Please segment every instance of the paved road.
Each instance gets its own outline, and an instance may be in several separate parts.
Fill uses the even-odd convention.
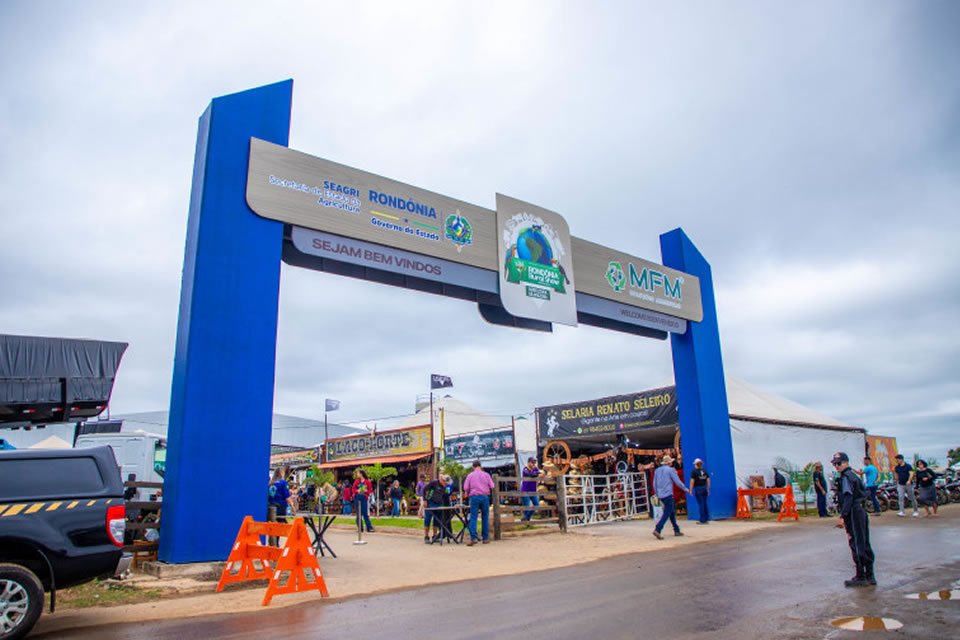
[[[842,631],[828,625],[831,618],[860,615],[892,617],[906,624],[898,638],[960,638],[960,603],[907,600],[906,593],[944,589],[960,578],[960,507],[951,506],[937,519],[900,519],[890,514],[871,519],[873,544],[878,556],[878,588],[844,589],[841,582],[853,572],[844,534],[824,521],[792,523],[739,538],[682,547],[666,552],[629,555],[566,568],[508,577],[463,582],[415,590],[252,613],[84,629],[57,634],[57,638],[137,640],[211,640],[223,638],[422,638],[500,638],[547,639],[578,638],[748,638],[779,639],[887,637],[890,633]],[[611,525],[650,528],[648,522]]]

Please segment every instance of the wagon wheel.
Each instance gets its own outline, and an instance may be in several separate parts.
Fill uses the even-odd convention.
[[[544,450],[543,459],[545,468],[550,463],[553,467],[553,471],[548,471],[549,476],[563,475],[568,471],[571,463],[572,457],[571,451],[568,445],[562,440],[555,440],[549,442]]]

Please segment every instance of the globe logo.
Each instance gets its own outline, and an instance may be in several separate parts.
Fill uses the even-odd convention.
[[[459,209],[457,212],[447,217],[445,221],[445,235],[457,248],[459,252],[463,247],[472,244],[472,228],[467,219],[460,214]]]
[[[609,263],[605,276],[608,283],[616,293],[624,290],[626,278],[625,274],[619,262],[614,261]]]
[[[542,231],[542,227],[538,225],[534,225],[531,227],[523,230],[518,236],[516,245],[517,255],[522,260],[548,266],[552,265],[552,250],[549,243],[544,235]]]

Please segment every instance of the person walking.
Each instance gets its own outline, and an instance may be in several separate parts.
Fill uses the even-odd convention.
[[[929,468],[924,460],[918,458],[916,465],[915,479],[917,484],[919,496],[918,502],[925,508],[925,517],[931,517],[931,505],[933,510],[932,516],[937,516],[937,508],[938,510],[935,482],[936,477],[934,472]]]
[[[483,469],[479,460],[474,460],[473,465],[473,470],[466,478],[464,482],[464,490],[469,500],[470,508],[469,531],[471,539],[467,546],[476,545],[478,540],[477,527],[478,511],[482,517],[482,540],[483,544],[489,543],[489,518],[490,494],[494,486],[491,476]]]
[[[818,461],[814,465],[813,482],[815,490],[817,502],[817,508],[819,517],[829,517],[826,498],[827,492],[825,478],[822,463]]]
[[[877,496],[877,485],[879,476],[879,472],[869,456],[863,458],[864,465],[863,470],[863,478],[868,498],[872,501],[873,509],[874,507],[873,515],[877,516],[881,515],[881,508]]]
[[[862,587],[876,584],[874,573],[874,565],[875,557],[870,544],[869,535],[869,524],[866,511],[863,506],[867,491],[863,481],[849,465],[849,459],[846,453],[838,451],[830,461],[840,474],[841,484],[841,500],[840,507],[841,517],[848,536],[848,540],[856,570],[856,575],[843,583],[847,587]]]
[[[425,518],[424,491],[427,484],[425,475],[421,474],[419,476],[419,480],[416,485],[415,490],[415,494],[417,498],[418,506],[418,512],[417,514],[418,518]]]
[[[404,496],[398,480],[395,480],[392,484],[391,488],[389,491],[389,497],[392,503],[391,517],[399,517],[401,512],[401,503]]]
[[[673,526],[675,537],[684,535],[680,530],[676,519],[673,490],[674,486],[689,494],[690,492],[680,479],[672,466],[673,458],[667,453],[661,461],[661,465],[655,470],[653,478],[653,486],[655,493],[663,505],[663,512],[652,534],[658,539],[663,540],[661,533],[668,518]]]
[[[373,489],[372,483],[366,473],[361,469],[357,469],[355,473],[355,479],[353,485],[353,491],[355,498],[356,520],[358,529],[362,529],[365,525],[367,532],[375,532],[369,517],[369,496],[372,495]]]
[[[529,457],[526,464],[521,473],[524,478],[533,478],[533,480],[525,480],[521,482],[520,492],[525,493],[532,493],[535,495],[526,495],[522,496],[522,502],[523,506],[539,506],[539,498],[536,494],[537,488],[537,479],[544,473],[536,466],[536,457]],[[529,522],[532,516],[535,514],[535,510],[527,510],[523,512],[522,521]]]
[[[904,495],[909,497],[913,507],[913,517],[919,517],[918,507],[913,485],[914,475],[912,466],[905,462],[902,453],[895,456],[896,464],[894,468],[894,472],[896,476],[898,504],[898,517],[904,517]]]
[[[341,486],[342,514],[349,515],[353,513],[353,508],[354,495],[352,486],[349,480],[345,479]]]
[[[694,469],[691,473],[690,490],[696,499],[699,509],[700,517],[696,524],[708,524],[710,519],[708,504],[708,499],[710,488],[710,478],[708,473],[703,467],[703,461],[698,458],[694,462]]]

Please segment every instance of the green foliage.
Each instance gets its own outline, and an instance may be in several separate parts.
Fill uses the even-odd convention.
[[[801,468],[787,459],[782,457],[776,457],[774,466],[779,469],[788,473],[791,483],[796,484],[802,496],[803,502],[803,508],[807,509],[807,493],[813,485],[814,462],[810,462],[805,467]]]
[[[399,471],[394,467],[384,467],[379,461],[373,465],[361,467],[362,469],[375,484],[377,500],[376,507],[377,513],[379,514],[383,501],[380,491],[380,482],[389,478],[397,476]]]
[[[960,447],[948,450],[947,456],[949,463],[947,464],[952,465],[960,462]]]
[[[459,483],[461,497],[460,499],[463,503],[463,479],[470,473],[471,469],[459,463],[452,459],[444,459],[440,466],[440,469],[442,473],[449,475],[458,479]]]
[[[308,473],[308,477],[304,481],[305,484],[321,487],[326,483],[334,484],[335,480],[335,475],[329,471],[323,471],[316,465],[311,467]]]

